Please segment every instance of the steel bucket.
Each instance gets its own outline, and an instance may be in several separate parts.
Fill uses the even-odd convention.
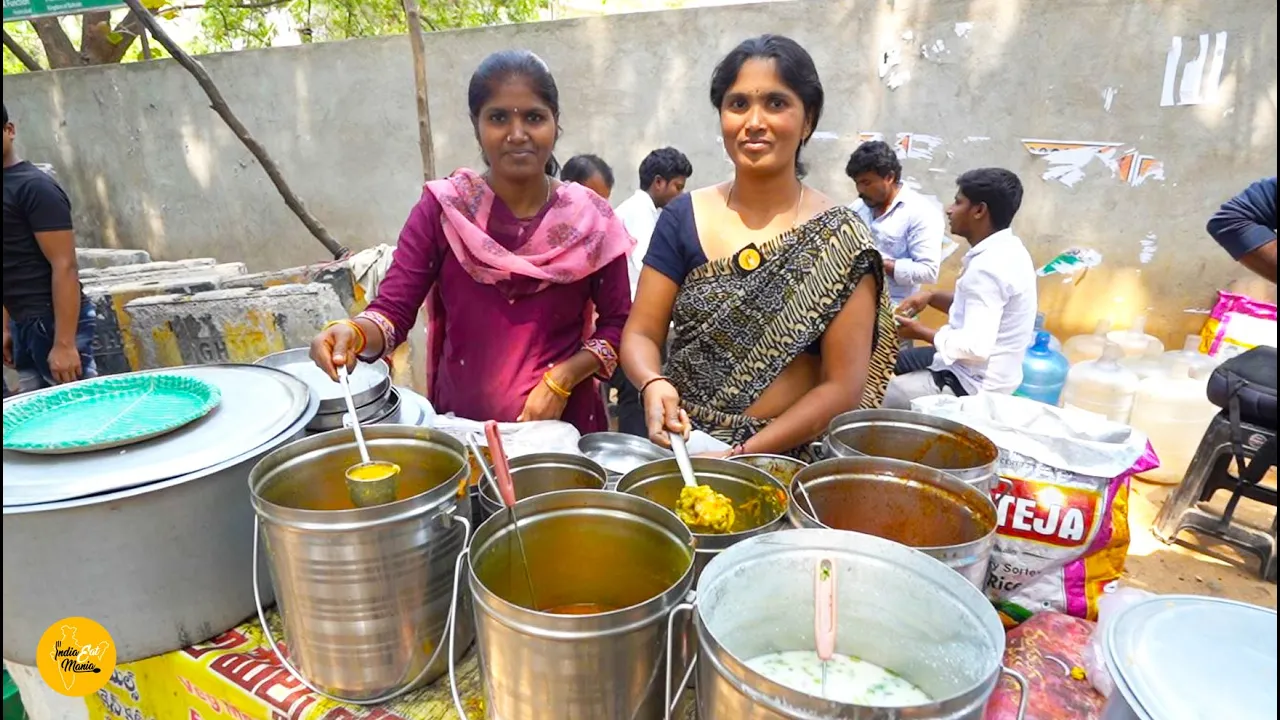
[[[835,417],[829,425],[827,434],[820,448],[814,448],[825,458],[866,456],[891,458],[916,463],[947,472],[987,493],[995,489],[999,450],[990,439],[975,430],[957,422],[917,412],[897,410],[872,409],[848,412]]]
[[[643,498],[612,492],[569,490],[534,496],[514,506],[539,608],[545,609],[590,602],[618,609],[594,614],[556,614],[529,609],[526,580],[508,513],[497,513],[478,528],[468,551],[470,588],[475,602],[477,639],[488,717],[497,720],[601,720],[607,718],[652,720],[663,717],[664,672],[669,672],[666,655],[670,611],[687,596],[692,586],[692,536],[673,513]]]
[[[258,607],[263,629],[281,661],[310,689],[340,701],[373,704],[384,702],[441,676],[449,660],[442,651],[454,592],[454,566],[466,543],[470,507],[465,484],[468,474],[464,446],[446,434],[417,426],[383,425],[363,429],[371,456],[400,465],[396,502],[361,509],[352,505],[343,473],[361,459],[350,430],[336,430],[297,441],[268,455],[250,472],[250,490],[283,620],[289,660],[281,653]],[[474,634],[464,594],[458,631],[465,651]]]
[[[816,717],[855,720],[978,720],[1002,672],[1011,676],[1024,690],[1018,717],[1025,715],[1025,679],[1001,667],[1005,634],[996,612],[981,592],[932,558],[899,544],[864,534],[816,529],[777,532],[752,538],[724,551],[707,566],[697,585],[696,602],[679,607],[693,611],[700,649],[696,663],[698,716],[702,720],[809,720]],[[933,698],[931,704],[900,708],[862,706],[827,700],[785,687],[746,667],[745,662],[766,653],[814,649],[814,571],[820,559],[830,559],[835,564],[839,595],[836,650],[897,672]]]
[[[517,501],[538,495],[561,490],[578,489],[603,490],[607,480],[607,474],[604,468],[586,457],[557,453],[538,453],[510,459],[509,465]],[[479,500],[481,507],[482,521],[504,507],[489,485],[482,483],[479,487]]]
[[[851,457],[820,461],[799,472],[792,481],[789,516],[795,528],[828,528],[869,534],[918,549],[958,572],[981,591],[985,586],[997,529],[996,506],[986,494],[940,471],[917,464],[883,458]],[[820,524],[811,513],[816,510]]]

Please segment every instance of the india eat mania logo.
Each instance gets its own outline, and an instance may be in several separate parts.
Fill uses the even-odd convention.
[[[97,692],[109,681],[116,664],[116,649],[111,637],[101,625],[86,618],[65,618],[51,625],[42,636],[37,646],[37,665],[43,679],[53,689],[61,694],[74,697],[83,697]]]

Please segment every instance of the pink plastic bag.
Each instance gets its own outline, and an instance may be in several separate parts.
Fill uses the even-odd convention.
[[[1228,359],[1260,345],[1275,347],[1277,343],[1277,306],[1271,303],[1255,300],[1246,296],[1219,290],[1219,299],[1201,332],[1200,352],[1216,358]]]

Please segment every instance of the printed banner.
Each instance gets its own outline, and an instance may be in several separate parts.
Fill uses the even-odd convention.
[[[212,720],[219,717],[234,720],[443,720],[456,718],[447,675],[431,685],[380,706],[361,706],[332,702],[309,691],[284,668],[266,641],[256,618],[202,644],[156,657],[117,666],[106,686],[86,699],[90,720]],[[483,719],[484,710],[475,652],[470,653],[458,666],[460,692],[470,720]],[[267,613],[272,632],[282,642],[282,624],[275,609]]]

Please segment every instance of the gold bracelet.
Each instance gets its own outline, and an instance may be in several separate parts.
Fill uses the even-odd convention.
[[[337,325],[346,325],[352,328],[359,339],[359,344],[353,354],[359,357],[365,349],[367,345],[367,337],[362,328],[352,320],[346,318],[325,323],[321,331],[325,331]]]
[[[547,387],[552,390],[552,392],[563,399],[567,400],[571,397],[572,391],[564,388],[554,381],[547,371],[542,378]]]

